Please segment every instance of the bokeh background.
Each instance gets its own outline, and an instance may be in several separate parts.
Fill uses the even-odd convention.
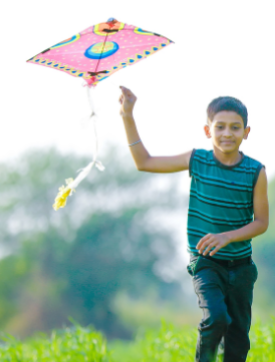
[[[47,331],[69,325],[69,315],[84,325],[92,324],[109,338],[132,339],[138,328],[159,325],[161,317],[178,325],[198,323],[201,315],[186,267],[188,260],[186,249],[186,218],[190,180],[187,172],[168,174],[141,173],[136,170],[129,151],[123,125],[119,113],[119,84],[130,88],[138,97],[135,114],[138,130],[145,145],[151,155],[173,155],[195,148],[211,149],[211,142],[204,137],[207,104],[217,96],[230,95],[240,99],[247,105],[251,132],[240,148],[243,152],[265,164],[269,182],[270,226],[265,235],[253,239],[253,257],[260,273],[255,288],[253,319],[268,320],[274,311],[275,284],[274,247],[275,219],[274,108],[274,6],[272,1],[253,2],[249,1],[144,1],[133,2],[125,1],[41,1],[25,0],[5,3],[2,7],[0,22],[2,36],[1,63],[0,202],[0,330],[24,338],[38,331]],[[91,160],[94,147],[92,127],[87,118],[90,112],[86,91],[81,80],[60,72],[26,63],[30,57],[94,24],[105,21],[111,17],[166,36],[176,43],[132,67],[126,68],[99,84],[93,93],[98,119],[99,158],[106,167],[104,173],[94,169],[69,200],[65,209],[54,211],[52,205],[58,189],[67,177],[75,177],[76,171]]]

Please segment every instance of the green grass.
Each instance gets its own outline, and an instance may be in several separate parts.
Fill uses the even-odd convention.
[[[0,348],[0,362],[96,362],[178,362],[182,361],[187,362],[193,362],[194,360],[197,332],[196,328],[187,326],[183,327],[176,327],[162,320],[161,327],[138,332],[134,341],[130,342],[126,342],[118,340],[107,342],[103,336],[91,327],[84,328],[77,324],[72,328],[67,328],[53,331],[50,338],[41,333],[34,337],[23,342],[7,334],[0,338],[6,342]],[[251,345],[251,349],[248,356],[247,362],[275,362],[275,318],[268,324],[256,323],[252,326],[250,334]],[[221,353],[219,356],[219,362],[223,361]]]
[[[182,361],[187,362],[193,362],[194,360],[197,336],[197,329],[192,327],[177,328],[172,325],[162,321],[161,328],[148,330],[143,333],[138,334],[134,342],[124,344],[118,341],[111,342],[107,345],[113,352],[113,362],[124,362],[128,361],[135,362],[178,362]],[[256,323],[252,326],[250,334],[251,345],[251,349],[248,355],[247,362],[275,362],[275,320],[273,317],[273,323],[267,324]],[[219,353],[217,361],[222,362],[223,353]]]
[[[39,337],[32,338],[24,342],[18,340],[12,336],[7,334],[3,337],[0,338],[6,342],[6,344],[0,347],[0,361],[3,362],[110,362],[109,353],[106,346],[106,341],[102,335],[91,328],[84,328],[76,324],[73,328],[68,328],[61,330],[54,330],[49,338],[41,332]]]

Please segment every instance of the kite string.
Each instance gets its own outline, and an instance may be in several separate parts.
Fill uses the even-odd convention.
[[[95,162],[97,157],[98,151],[98,144],[97,129],[96,125],[97,119],[97,115],[95,111],[95,108],[92,95],[92,88],[88,87],[87,86],[87,90],[88,100],[90,105],[91,111],[90,117],[89,118],[91,119],[94,133],[94,142],[95,140],[94,150],[93,161]]]
[[[71,183],[70,184],[71,191],[70,196],[72,193],[74,188],[76,188],[79,184],[89,173],[94,165],[102,172],[105,168],[100,161],[97,160],[98,150],[98,144],[97,129],[96,125],[97,115],[95,111],[95,109],[93,99],[91,92],[92,92],[90,87],[87,87],[87,90],[88,98],[91,110],[91,115],[90,113],[89,119],[91,119],[93,128],[94,138],[94,145],[93,160],[84,168],[78,170],[78,172],[80,172],[73,182]]]
[[[95,142],[93,160],[93,165],[95,162],[96,167],[100,170],[103,171],[105,168],[100,161],[97,160],[98,150],[98,145],[97,126],[97,113],[96,113],[92,95],[92,92],[94,92],[94,88],[92,88],[88,87],[87,89],[89,104],[90,102],[91,112],[90,118],[92,121],[93,128],[94,134],[94,140]]]

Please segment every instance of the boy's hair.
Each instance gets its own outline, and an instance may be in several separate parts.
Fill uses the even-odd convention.
[[[240,115],[242,117],[244,124],[244,128],[246,128],[248,119],[248,114],[246,106],[239,100],[233,97],[226,96],[224,97],[218,97],[211,101],[207,108],[207,116],[210,121],[213,121],[215,114],[221,111],[233,111]]]

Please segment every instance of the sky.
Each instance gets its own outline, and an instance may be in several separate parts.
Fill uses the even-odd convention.
[[[63,152],[71,151],[92,156],[94,144],[90,126],[85,119],[90,113],[89,103],[83,81],[56,70],[28,63],[25,61],[45,49],[95,24],[103,22],[112,17],[122,22],[164,35],[176,43],[133,66],[121,70],[98,85],[94,91],[94,102],[99,116],[97,123],[98,130],[99,156],[109,144],[117,144],[129,152],[123,124],[119,114],[119,84],[131,89],[138,97],[134,113],[140,137],[151,155],[173,155],[195,148],[212,149],[211,140],[207,140],[203,131],[208,103],[217,96],[228,95],[239,98],[247,107],[251,132],[240,148],[243,152],[265,164],[269,180],[275,175],[274,150],[274,110],[275,58],[274,45],[275,23],[273,18],[274,3],[270,1],[199,1],[158,0],[131,2],[125,0],[111,1],[64,0],[43,2],[38,0],[4,2],[1,13],[2,52],[1,63],[1,108],[0,161],[7,161],[19,157],[28,148],[55,146]]]

